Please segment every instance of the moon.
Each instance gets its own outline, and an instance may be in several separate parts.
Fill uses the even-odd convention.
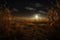
[[[31,18],[31,19],[38,20],[42,19],[42,15],[41,17],[40,14],[34,14]]]
[[[35,18],[38,19],[39,18],[38,15],[35,15]]]

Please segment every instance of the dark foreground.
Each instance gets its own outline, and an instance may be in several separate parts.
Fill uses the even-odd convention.
[[[0,40],[60,40],[60,27],[58,26],[52,25],[54,26],[50,26],[47,24],[39,24],[38,22],[38,25],[36,21],[35,23],[31,22],[33,23],[21,22],[12,23],[8,22],[4,22],[0,24]]]

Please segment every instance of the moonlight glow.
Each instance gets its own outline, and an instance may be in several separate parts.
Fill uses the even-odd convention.
[[[35,15],[35,18],[38,19],[40,17],[37,15]]]
[[[41,20],[42,18],[43,17],[39,14],[33,14],[35,15],[31,17],[32,19],[37,20]]]

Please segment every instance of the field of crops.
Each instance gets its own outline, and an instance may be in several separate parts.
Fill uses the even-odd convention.
[[[60,31],[59,33],[60,28],[53,26],[55,25],[51,26],[49,25],[45,22],[39,22],[33,21],[35,22],[29,22],[20,20],[20,22],[17,18],[14,22],[14,20],[9,21],[11,20],[4,20],[0,22],[0,40],[50,40],[54,39],[52,40],[58,39],[60,34],[59,35]]]
[[[48,20],[41,20],[43,21],[39,20],[39,21],[27,19],[26,20],[22,19],[22,20],[18,18],[15,17],[14,19],[14,16],[10,15],[11,13],[8,8],[4,8],[0,10],[0,40],[60,40],[60,16],[57,15],[59,15],[58,12],[60,13],[60,11],[57,11],[53,9],[51,11],[49,8],[48,13],[49,22]],[[50,16],[51,13],[52,16]],[[59,8],[59,10],[60,10],[60,9]]]

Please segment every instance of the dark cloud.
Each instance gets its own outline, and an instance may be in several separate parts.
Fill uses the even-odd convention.
[[[9,7],[12,7],[12,10],[16,12],[20,12],[16,14],[19,14],[17,15],[21,14],[19,15],[23,14],[24,15],[28,14],[30,14],[28,15],[33,14],[37,12],[41,14],[45,14],[46,13],[42,10],[46,10],[47,5],[48,7],[48,2],[51,0],[7,0],[7,5],[8,3]],[[16,13],[13,14],[15,15]]]

